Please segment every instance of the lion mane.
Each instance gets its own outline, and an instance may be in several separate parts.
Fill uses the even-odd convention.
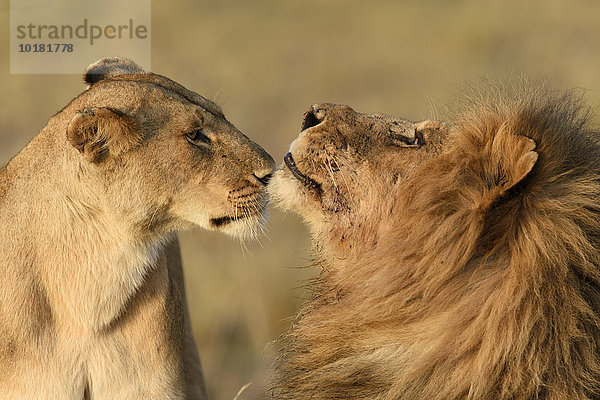
[[[588,122],[590,112],[578,94],[528,88],[511,95],[500,89],[488,90],[470,98],[459,106],[454,122],[438,126],[442,149],[418,162],[400,185],[377,192],[359,193],[372,211],[371,223],[360,224],[361,234],[339,233],[344,229],[334,226],[315,235],[319,254],[316,265],[323,270],[312,285],[313,293],[284,340],[272,397],[283,399],[585,399],[600,398],[600,150],[598,132]],[[334,251],[344,240],[353,251],[344,256]],[[359,177],[367,187],[373,176],[364,175]]]

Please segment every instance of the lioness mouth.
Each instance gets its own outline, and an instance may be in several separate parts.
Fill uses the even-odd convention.
[[[295,178],[296,178],[306,186],[309,187],[320,190],[322,186],[314,180],[307,176],[301,173],[298,169],[292,156],[291,152],[288,152],[284,157],[284,163],[292,173]]]
[[[238,220],[242,218],[243,218],[243,216],[233,217],[227,216],[223,216],[225,217],[213,218],[209,221],[213,226],[217,228],[230,223]]]

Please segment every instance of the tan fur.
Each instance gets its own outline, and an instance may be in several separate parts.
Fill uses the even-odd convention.
[[[322,272],[314,284],[314,292],[285,340],[272,397],[280,399],[399,399],[422,400],[474,399],[600,399],[600,158],[599,135],[586,122],[587,110],[576,96],[529,88],[513,93],[497,89],[466,101],[453,124],[426,123],[414,124],[403,119],[357,113],[345,106],[315,105],[305,117],[305,129],[290,148],[299,171],[319,184],[306,187],[284,166],[274,177],[270,189],[283,207],[297,211],[307,219],[313,231]],[[405,147],[416,134],[425,139],[421,147]]]
[[[131,61],[105,58],[87,69],[85,79],[91,86],[50,119],[46,127],[0,171],[0,270],[0,399],[199,399],[205,397],[199,360],[189,324],[178,245],[173,240],[175,231],[199,226],[240,236],[251,235],[261,226],[266,199],[265,184],[274,166],[270,156],[227,121],[218,106],[162,76],[144,72]],[[209,143],[191,144],[186,138],[186,133],[201,130]]]

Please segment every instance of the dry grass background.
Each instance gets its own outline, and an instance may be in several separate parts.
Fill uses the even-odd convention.
[[[439,104],[453,101],[450,94],[459,81],[473,81],[482,76],[510,80],[522,73],[535,77],[545,77],[557,88],[579,87],[589,89],[588,98],[595,109],[600,102],[600,2],[588,0],[397,1],[328,1],[154,0],[152,11],[152,69],[220,103],[229,119],[280,161],[299,129],[301,115],[310,104],[323,101],[349,104],[359,111],[394,113],[414,120],[438,117]],[[181,234],[181,238],[194,333],[198,343],[212,400],[231,399],[246,382],[255,382],[240,398],[249,399],[259,397],[273,355],[269,344],[287,328],[303,293],[299,285],[315,271],[296,268],[310,263],[308,235],[298,218],[273,210],[267,237],[243,250],[241,244],[220,234],[198,231]],[[84,88],[80,76],[9,75],[9,0],[0,0],[0,19],[3,29],[0,38],[0,165],[6,162],[41,129],[50,116]]]

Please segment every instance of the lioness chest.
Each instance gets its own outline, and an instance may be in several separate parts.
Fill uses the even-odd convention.
[[[136,399],[157,398],[174,399],[183,397],[182,364],[183,318],[177,284],[169,277],[165,260],[162,256],[148,272],[137,292],[131,297],[117,317],[106,326],[96,330],[82,327],[64,315],[65,310],[52,310],[51,321],[44,326],[31,325],[29,330],[10,336],[0,348],[0,358],[5,366],[0,373],[0,399],[57,399],[70,400],[93,399]],[[17,311],[28,319],[40,313],[28,304],[26,308]]]

